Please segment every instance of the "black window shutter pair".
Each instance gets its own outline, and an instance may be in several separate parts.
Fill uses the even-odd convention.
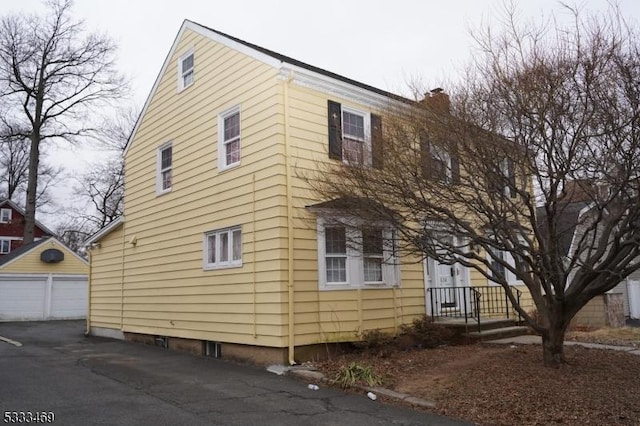
[[[342,160],[342,113],[341,104],[334,101],[328,100],[328,125],[329,147],[329,158],[333,159]],[[380,115],[370,114],[371,124],[371,134],[372,166],[375,168],[382,168],[383,164],[383,150],[382,121]]]
[[[421,131],[419,135],[420,151],[420,162],[422,174],[425,179],[432,180],[442,180],[446,175],[446,169],[442,168],[447,166],[442,164],[442,163],[434,158],[431,151],[429,137],[425,131]],[[458,154],[455,146],[448,149],[448,153],[450,160],[451,183],[455,184],[460,183],[460,168]]]
[[[517,196],[516,176],[515,163],[510,159],[506,159],[506,170],[502,170],[502,166],[498,166],[498,172],[491,172],[488,177],[487,184],[488,190],[491,192],[495,192],[505,194],[507,189],[511,198],[516,198]]]

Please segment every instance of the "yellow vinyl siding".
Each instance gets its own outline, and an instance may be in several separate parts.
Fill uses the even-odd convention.
[[[295,346],[325,342],[354,340],[364,331],[375,329],[394,331],[401,325],[425,313],[423,269],[421,263],[408,262],[402,263],[400,273],[401,283],[400,288],[368,288],[349,290],[319,290],[318,276],[316,216],[308,211],[307,206],[324,200],[317,200],[303,177],[314,177],[322,164],[330,161],[328,155],[327,100],[330,99],[359,110],[373,112],[369,106],[359,105],[341,98],[291,84],[289,88],[289,113],[288,120],[293,166],[294,234],[295,296]]]
[[[90,248],[91,274],[89,284],[90,302],[89,319],[91,327],[109,328],[119,330],[121,329],[122,308],[123,239],[124,225],[120,224],[117,228],[101,239],[98,246]]]
[[[88,275],[89,271],[88,263],[80,259],[72,252],[69,249],[53,240],[50,240],[41,244],[27,253],[15,259],[0,269],[1,273],[11,273],[30,274],[34,273],[41,274],[58,274],[81,275]],[[48,249],[57,249],[64,253],[64,260],[58,263],[46,263],[40,260],[41,253]]]
[[[187,30],[178,44],[148,106],[126,156],[125,204],[127,221],[125,241],[137,236],[137,245],[125,244],[124,331],[217,341],[274,346],[285,346],[286,316],[286,202],[281,100],[281,87],[276,69],[193,32]],[[242,230],[242,266],[203,271],[203,236],[205,232],[239,225]],[[218,114],[239,105],[241,121],[241,165],[222,171],[218,171]],[[156,196],[156,148],[169,140],[172,144],[172,191]],[[177,58],[192,47],[194,52],[195,72],[194,84],[181,92],[177,91]]]

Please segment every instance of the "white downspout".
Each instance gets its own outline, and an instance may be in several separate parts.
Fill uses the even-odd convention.
[[[88,296],[87,305],[87,312],[86,325],[85,336],[89,336],[91,329],[91,292],[92,270],[92,263],[91,248],[87,247],[86,249],[88,257],[89,265],[89,270],[87,282],[87,287],[88,285],[87,292]]]

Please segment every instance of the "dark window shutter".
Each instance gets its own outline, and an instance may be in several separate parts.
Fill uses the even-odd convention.
[[[384,153],[383,146],[382,121],[381,117],[375,114],[371,114],[371,136],[372,158],[372,166],[379,169],[383,168],[383,157]]]
[[[420,154],[420,166],[423,179],[431,179],[432,171],[432,158],[430,149],[430,145],[428,135],[423,131],[419,132]]]
[[[512,160],[508,160],[507,164],[508,180],[509,190],[511,198],[517,198],[516,175],[515,165]]]
[[[341,108],[341,104],[330,100],[328,100],[328,126],[329,148],[329,158],[334,159],[342,160],[342,141]]]
[[[460,184],[460,169],[458,153],[457,149],[452,149],[450,153],[451,167],[451,179],[453,184]]]
[[[492,167],[494,165],[487,165],[486,175],[485,178],[488,193],[504,193],[504,182],[499,171],[500,166],[497,166],[498,171]]]

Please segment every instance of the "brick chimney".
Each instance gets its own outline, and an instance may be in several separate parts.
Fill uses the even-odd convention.
[[[439,87],[433,89],[428,93],[426,93],[423,102],[426,102],[426,105],[438,112],[444,112],[449,113],[450,109],[450,102],[449,95],[444,92],[444,89]]]

